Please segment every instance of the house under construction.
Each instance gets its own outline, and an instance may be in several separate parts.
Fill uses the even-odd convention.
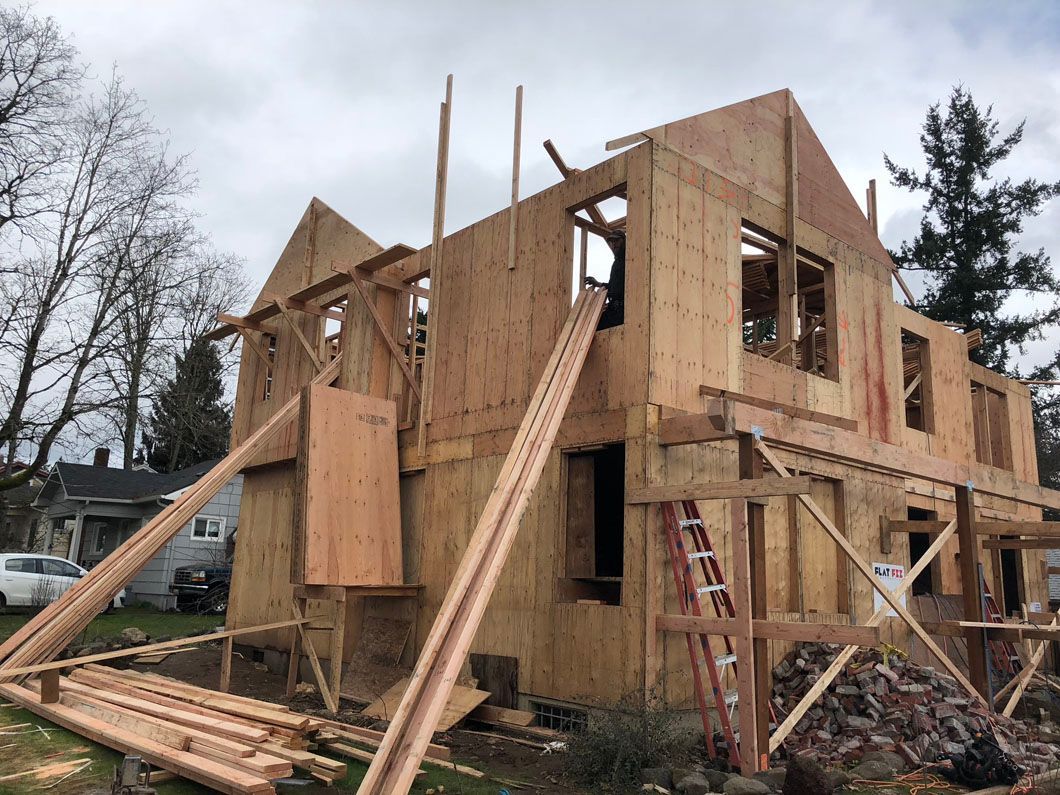
[[[1043,507],[1060,508],[1060,494],[1038,487],[1029,388],[969,361],[981,332],[937,323],[894,301],[895,265],[791,94],[783,90],[636,133],[607,145],[619,153],[588,169],[571,168],[547,145],[563,175],[559,183],[446,236],[438,217],[432,246],[385,248],[319,200],[311,201],[249,315],[225,318],[213,337],[243,337],[232,443],[245,477],[227,630],[272,625],[305,615],[334,615],[331,633],[308,633],[309,649],[289,625],[243,635],[238,642],[283,656],[308,654],[324,688],[356,696],[368,625],[406,626],[410,636],[396,667],[413,676],[362,792],[395,792],[408,785],[454,684],[468,674],[500,706],[535,711],[543,722],[577,723],[590,707],[606,708],[629,694],[652,694],[732,735],[730,709],[712,709],[724,699],[739,713],[741,764],[757,770],[790,728],[790,717],[769,737],[770,666],[799,639],[861,645],[924,643],[931,653],[945,635],[968,640],[968,668],[938,664],[989,699],[991,622],[1028,604],[1048,602],[1044,549],[1058,528],[1041,520]],[[625,239],[622,323],[597,330],[608,292],[581,288],[590,247],[620,231]],[[962,594],[965,621],[922,626],[906,609],[905,593]],[[874,589],[888,569],[908,574],[898,591]]]

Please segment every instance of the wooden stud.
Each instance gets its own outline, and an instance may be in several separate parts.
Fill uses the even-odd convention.
[[[871,226],[874,233],[878,235],[877,195],[876,190],[876,179],[870,179],[866,193],[867,211],[867,218]]]
[[[280,300],[273,303],[277,308],[303,348],[318,373],[325,367],[318,357],[317,351],[307,338],[289,311]]]
[[[230,688],[234,639],[230,636],[224,639],[222,649],[219,691],[227,693]]]
[[[742,498],[782,496],[809,493],[811,479],[808,475],[788,478],[776,478],[752,480],[747,479],[724,482],[696,483],[674,486],[651,486],[631,489],[627,489],[626,504],[636,504],[692,500],[712,500]]]
[[[870,647],[880,643],[880,628],[855,625],[810,623],[754,619],[752,625],[754,639],[776,640],[790,642],[816,642]],[[675,614],[660,614],[655,616],[654,628],[661,632],[705,634],[734,636],[740,630],[734,619],[711,616],[699,616]]]
[[[749,505],[743,499],[732,499],[731,507],[732,572],[729,591],[733,602],[734,611],[732,645],[738,661],[737,687],[738,693],[740,739],[739,745],[741,774],[748,776],[761,769],[759,757],[758,706],[756,683],[756,666],[752,611],[752,556],[747,512]],[[763,700],[768,699],[768,691],[761,694]]]
[[[302,622],[295,625],[301,640],[301,643],[309,659],[320,692],[328,711],[335,715],[338,710],[337,692],[334,696],[328,686],[328,681],[325,676],[315,649],[308,637]],[[304,619],[302,600],[292,599],[292,607],[295,619]]]
[[[363,283],[358,276],[353,276],[352,283],[363,300],[374,322],[376,332],[382,339],[387,346],[411,389],[422,402],[423,395],[417,382],[405,359],[404,353],[396,344],[387,328],[385,323]]]
[[[768,573],[764,505],[751,503],[746,506],[747,532],[750,560],[750,581],[751,615],[753,619],[764,620],[768,619]],[[757,713],[754,727],[757,732],[756,747],[761,750],[768,746],[770,714],[768,700],[772,690],[772,673],[769,663],[768,646],[765,638],[754,638],[753,643],[755,692],[763,695],[757,703]],[[762,460],[755,454],[753,436],[745,435],[739,439],[739,472],[741,479],[751,482],[761,481],[763,476]],[[804,487],[809,488],[808,478]]]
[[[333,614],[330,649],[330,668],[329,691],[334,696],[337,705],[341,685],[347,611],[347,604],[345,599],[332,601]]]
[[[955,490],[957,517],[957,531],[959,547],[959,561],[964,618],[977,621],[982,618],[982,596],[979,567],[979,554],[974,526],[974,506],[972,490],[966,486],[957,486]],[[969,677],[978,692],[984,696],[989,695],[989,678],[984,631],[969,627],[964,634],[967,644]]]
[[[436,170],[436,184],[432,244],[430,252],[431,298],[428,310],[428,322],[427,345],[424,367],[423,390],[420,396],[419,422],[417,444],[419,455],[423,456],[426,452],[427,427],[432,417],[435,362],[438,356],[431,353],[437,346],[438,313],[440,290],[439,285],[442,279],[442,250],[444,239],[444,224],[452,98],[453,76],[449,74],[446,83],[446,99],[440,109],[438,154]]]
[[[511,193],[511,206],[509,222],[508,253],[508,270],[514,270],[516,260],[516,243],[519,197],[520,162],[522,118],[523,85],[519,85],[516,90],[513,152],[512,182]]]
[[[770,358],[785,364],[792,364],[792,345],[798,336],[795,327],[797,314],[796,303],[798,292],[796,222],[798,214],[798,150],[794,100],[792,93],[787,91],[787,113],[785,119],[785,145],[786,157],[785,180],[785,240],[781,249],[777,272],[777,289],[778,301],[776,323],[778,349]]]
[[[238,334],[243,337],[244,342],[249,348],[267,368],[271,368],[274,364],[267,352],[263,350],[257,342],[253,338],[250,332],[242,328],[237,328]]]

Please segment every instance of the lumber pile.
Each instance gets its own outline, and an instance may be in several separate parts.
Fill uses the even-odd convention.
[[[52,661],[136,575],[160,551],[231,478],[242,470],[275,435],[298,415],[300,399],[296,394],[242,444],[234,449],[205,475],[76,583],[59,598],[27,622],[0,646],[0,683],[16,677],[3,675],[6,670]],[[336,358],[313,379],[314,384],[330,384],[339,374],[341,358]]]
[[[409,790],[434,730],[444,709],[512,545],[523,514],[551,450],[604,307],[606,290],[591,286],[578,295],[547,364],[443,604],[437,616],[396,713],[358,792],[364,795],[390,795]]]
[[[940,755],[965,753],[978,733],[994,736],[1011,748],[1016,760],[1034,773],[1049,768],[1060,755],[1060,746],[1043,742],[1037,726],[991,714],[966,694],[954,679],[929,667],[893,656],[885,663],[881,651],[866,648],[853,656],[784,742],[788,753],[811,757],[825,765],[854,762],[870,751],[891,751],[899,754],[912,768],[931,763]],[[778,711],[789,712],[806,694],[842,648],[828,644],[803,644],[792,651],[774,668],[773,702]]]

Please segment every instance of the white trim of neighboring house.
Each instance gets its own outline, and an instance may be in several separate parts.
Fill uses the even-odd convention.
[[[213,545],[224,544],[226,539],[225,533],[226,517],[213,515],[199,514],[194,517],[191,521],[191,529],[190,540],[196,544],[209,545]],[[209,522],[214,521],[218,523],[217,537],[201,536],[196,536],[195,532],[196,528],[196,523],[200,520],[204,520],[207,524],[207,532],[209,532]]]

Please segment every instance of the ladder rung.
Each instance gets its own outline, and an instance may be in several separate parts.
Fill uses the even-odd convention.
[[[691,526],[702,526],[703,524],[701,519],[684,519],[679,521],[680,527],[683,528]]]
[[[704,551],[702,552],[696,552],[688,554],[688,559],[692,560],[708,558],[712,558],[715,556],[713,551]]]
[[[735,663],[737,659],[735,652],[730,654],[720,655],[714,657],[714,662],[717,667],[723,667]]]
[[[696,588],[697,594],[703,594],[726,590],[728,586],[723,583],[721,584],[717,584],[699,587]]]

